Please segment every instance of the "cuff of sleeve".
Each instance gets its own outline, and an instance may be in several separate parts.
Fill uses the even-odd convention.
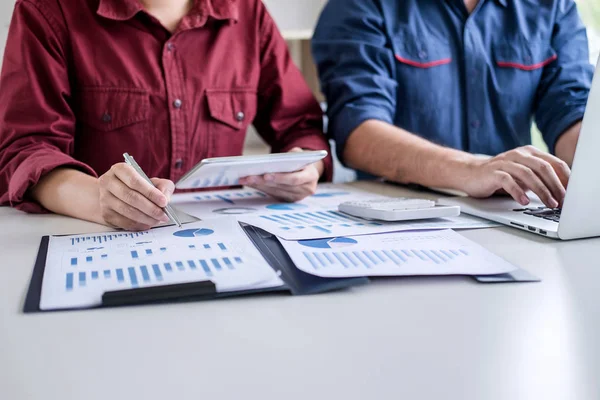
[[[571,110],[567,113],[556,118],[553,118],[553,121],[544,128],[542,128],[544,133],[544,139],[549,149],[550,153],[555,154],[555,149],[556,143],[562,134],[564,133],[572,126],[583,119],[585,107],[578,107],[577,109]]]
[[[41,178],[53,170],[60,167],[67,167],[79,170],[92,176],[97,177],[96,172],[89,166],[63,153],[57,152],[42,152],[44,153],[34,154],[22,161],[15,171],[9,182],[8,189],[8,201],[11,207],[30,213],[39,213],[48,212],[42,206],[27,195],[29,189],[38,183]]]
[[[307,150],[312,150],[316,151],[320,150],[324,150],[328,151],[328,156],[322,160],[324,165],[324,170],[322,176],[321,174],[320,182],[331,182],[333,178],[333,161],[330,148],[325,136],[321,133],[317,134],[312,134],[309,136],[302,136],[292,142],[285,145],[281,150],[281,152],[289,152],[292,148],[297,147]]]
[[[350,136],[360,125],[368,120],[376,120],[388,123],[393,124],[392,116],[387,111],[379,110],[374,106],[367,110],[348,106],[335,115],[330,116],[329,135],[335,140],[336,146],[336,150],[339,160],[345,165],[343,156],[347,140]]]

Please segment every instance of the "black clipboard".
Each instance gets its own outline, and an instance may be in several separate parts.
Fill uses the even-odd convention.
[[[103,305],[91,308],[103,308],[133,305],[210,300],[238,296],[244,296],[277,292],[295,295],[304,295],[315,294],[344,289],[369,283],[369,278],[322,278],[305,273],[297,268],[277,238],[273,235],[261,229],[249,225],[241,224],[244,231],[269,264],[276,272],[284,283],[284,285],[272,288],[247,290],[218,293],[212,281],[203,281],[184,284],[157,286],[134,289],[129,289],[105,293],[103,297]],[[23,308],[23,313],[54,312],[76,310],[82,310],[82,308],[51,310],[40,310],[41,291],[49,243],[49,236],[44,236],[41,241],[30,283]]]

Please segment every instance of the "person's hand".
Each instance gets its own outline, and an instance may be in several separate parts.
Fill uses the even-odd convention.
[[[554,208],[561,206],[564,200],[567,185],[570,174],[570,169],[564,161],[547,153],[541,151],[532,146],[525,146],[501,154],[492,158],[475,162],[470,166],[470,170],[463,184],[462,190],[474,197],[488,197],[498,192],[506,192],[522,205],[528,205],[530,201],[526,194],[528,190],[533,191],[547,207]]]
[[[266,174],[262,176],[251,176],[240,179],[240,184],[254,188],[272,196],[280,200],[288,202],[294,202],[299,201],[315,193],[316,191],[318,182],[324,168],[322,160],[312,164],[297,172],[289,173]],[[302,152],[301,148],[294,148],[289,152]]]
[[[175,188],[172,181],[156,178],[151,179],[156,188],[151,185],[145,180],[130,166],[125,163],[120,163],[112,166],[112,168],[98,179],[100,208],[101,216],[107,225],[134,231],[146,230],[160,223],[170,221],[162,209],[168,204]]]

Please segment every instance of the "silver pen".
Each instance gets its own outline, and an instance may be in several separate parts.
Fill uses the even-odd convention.
[[[134,170],[151,185],[154,187],[156,187],[144,172],[134,159],[134,158],[127,153],[123,154],[126,163],[135,169]],[[181,222],[178,219],[175,212],[168,203],[167,206],[163,209],[165,213],[173,223],[180,227],[182,226]]]

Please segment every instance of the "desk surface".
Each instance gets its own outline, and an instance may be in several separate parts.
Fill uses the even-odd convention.
[[[303,297],[273,295],[205,302],[86,311],[23,315],[21,310],[41,235],[92,232],[102,230],[99,226],[55,215],[27,215],[8,208],[0,208],[0,399],[34,399],[47,400],[144,399],[436,399],[518,400],[557,399],[600,400],[600,238],[561,243],[508,228],[463,231],[464,235],[544,279],[542,283],[483,285],[463,277],[383,279],[350,291]],[[375,192],[391,195],[411,195],[407,189],[364,182],[353,185]]]

